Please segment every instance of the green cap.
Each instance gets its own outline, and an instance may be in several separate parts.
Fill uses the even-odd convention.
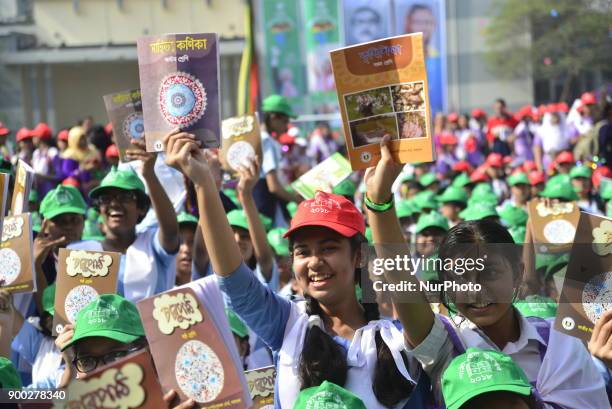
[[[57,187],[46,194],[40,205],[40,212],[44,219],[51,219],[59,215],[69,213],[76,213],[84,216],[87,210],[87,206],[79,190],[73,186],[59,185]]]
[[[508,178],[508,183],[510,186],[514,186],[520,184],[530,185],[530,183],[527,175],[526,174],[521,172],[522,173],[516,173],[512,175]]]
[[[227,188],[228,189],[223,189],[222,192],[235,204],[237,208],[242,208],[242,206],[239,200],[238,199],[236,190]]]
[[[428,262],[427,260],[435,260],[439,259],[438,254],[433,254],[425,261],[422,268],[420,277],[421,281],[439,281],[439,276],[438,272],[436,268],[436,262]]]
[[[580,199],[569,181],[564,183],[561,179],[554,180],[550,179],[543,190],[539,194],[539,196],[549,198],[556,199],[560,199],[568,201],[574,201]]]
[[[412,199],[412,203],[416,206],[419,211],[422,211],[427,208],[430,209],[438,209],[438,204],[436,200],[436,196],[434,192],[430,191],[423,191],[415,195]]]
[[[292,409],[328,408],[367,409],[362,400],[349,391],[331,382],[325,381],[318,386],[304,389],[300,392]]]
[[[454,202],[466,203],[468,200],[468,194],[463,188],[459,187],[449,186],[442,195],[438,196],[437,200],[441,203]]]
[[[612,198],[612,179],[602,179],[600,186],[601,197],[605,200],[611,200]]]
[[[582,166],[576,166],[571,169],[570,174],[570,178],[585,178],[590,179],[592,176],[592,170],[591,168],[584,165],[580,165]]]
[[[62,350],[85,338],[98,336],[112,339],[125,344],[130,343],[145,335],[144,329],[137,308],[133,303],[118,295],[114,294],[103,294],[79,311],[76,318],[74,334],[71,340]]]
[[[229,322],[230,328],[233,333],[237,335],[241,338],[247,337],[249,333],[247,327],[237,314],[232,310],[226,307],[226,314]]]
[[[42,227],[42,219],[39,213],[34,211],[32,213],[31,211],[32,231],[38,233],[39,233]]]
[[[433,211],[426,214],[422,214],[419,218],[416,227],[416,232],[417,234],[421,232],[425,229],[431,227],[436,227],[448,232],[449,227],[447,219],[438,212]]]
[[[286,205],[287,211],[288,211],[291,218],[293,218],[293,217],[297,211],[298,205],[296,202],[290,202]]]
[[[370,227],[366,227],[365,232],[365,236],[368,243],[371,244],[373,243],[372,231]]]
[[[456,176],[452,182],[452,186],[457,187],[464,187],[469,184],[472,183],[469,176],[465,172],[464,174],[463,172]]]
[[[349,179],[345,179],[340,183],[333,189],[332,193],[339,195],[350,197],[354,196],[356,191],[356,187],[354,183]]]
[[[11,360],[5,357],[0,357],[0,388],[9,389],[21,389],[23,386],[20,378]]]
[[[177,221],[179,225],[182,224],[188,224],[186,223],[193,224],[198,224],[198,219],[194,216],[184,211],[181,211],[177,216]]]
[[[476,196],[481,195],[487,193],[494,193],[492,186],[488,183],[486,183],[482,182],[484,183],[479,183],[473,188],[472,193],[471,191],[472,196]]]
[[[272,229],[268,232],[267,237],[269,243],[272,248],[277,256],[290,256],[289,247],[289,243],[288,239],[282,237],[287,230],[287,229],[282,227],[278,227]]]
[[[100,215],[98,211],[93,207],[90,207],[87,211],[86,215],[86,219],[95,222],[97,222],[97,220]]]
[[[526,227],[524,226],[517,226],[515,227],[510,227],[508,231],[511,235],[515,243],[524,243],[526,234]]]
[[[99,186],[91,190],[89,194],[89,198],[95,198],[107,188],[116,188],[126,190],[135,190],[146,194],[145,185],[133,169],[119,170],[114,166],[107,175],[102,180]]]
[[[43,310],[47,312],[53,316],[54,314],[55,292],[56,286],[56,282],[46,287],[43,292],[42,299],[42,306]]]
[[[609,200],[607,204],[607,212],[606,216],[610,218],[612,218],[612,200]]]
[[[471,399],[486,393],[498,391],[506,391],[526,396],[530,396],[532,388],[525,373],[514,361],[511,357],[500,352],[489,350],[482,350],[475,348],[468,348],[466,352],[453,359],[442,375],[442,391],[445,404],[447,409],[458,409]]]
[[[468,205],[475,203],[484,203],[496,206],[498,201],[498,197],[492,192],[478,192],[476,193],[472,193],[472,194],[468,202]]]
[[[227,213],[228,223],[232,226],[239,227],[248,230],[248,223],[246,215],[244,211],[240,209],[236,209]],[[272,220],[265,216],[260,214],[259,216],[265,229],[268,230],[272,227]]]
[[[528,218],[528,213],[523,209],[519,207],[508,204],[503,207],[499,213],[499,215],[504,223],[508,226],[512,227],[519,226],[525,226]]]
[[[413,204],[408,200],[400,200],[395,204],[396,210],[396,214],[398,218],[399,219],[412,216],[415,212],[416,210]]]
[[[438,180],[435,174],[431,173],[427,173],[423,175],[422,175],[419,180],[419,184],[424,187],[427,187],[438,181]]]
[[[273,223],[272,219],[262,214],[259,214],[259,216],[264,226],[264,228],[266,231],[267,233],[272,227]]]
[[[272,94],[265,98],[262,103],[262,112],[267,113],[271,112],[276,113],[281,113],[291,118],[295,118],[297,117],[293,112],[292,108],[287,98],[277,94]]]
[[[82,240],[94,240],[101,241],[105,238],[98,226],[98,221],[85,220],[82,236]]]
[[[483,219],[487,217],[499,217],[495,205],[485,202],[471,202],[466,209],[459,213],[459,216],[463,219],[467,221],[474,220],[479,220]]]
[[[39,200],[39,195],[36,189],[31,189],[29,195],[28,201],[31,202],[38,202]]]
[[[549,263],[547,263],[545,272],[544,274],[546,278],[556,273],[568,265],[570,257],[569,252],[561,255],[556,255],[550,259]]]
[[[538,295],[529,295],[523,300],[519,300],[514,303],[514,305],[521,314],[526,317],[530,317],[551,318],[556,316],[558,307],[555,301],[551,298]]]

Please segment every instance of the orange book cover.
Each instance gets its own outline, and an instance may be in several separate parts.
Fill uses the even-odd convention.
[[[380,141],[385,134],[391,135],[391,150],[396,160],[402,163],[429,162],[436,160],[430,122],[431,113],[429,104],[428,87],[421,32],[393,37],[334,50],[330,52],[349,158],[353,171],[375,166],[380,158]]]

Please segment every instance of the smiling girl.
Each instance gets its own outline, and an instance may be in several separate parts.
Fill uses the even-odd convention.
[[[360,283],[361,244],[365,242],[365,220],[351,202],[337,195],[318,192],[315,198],[300,204],[287,232],[296,280],[306,297],[306,302],[293,303],[275,294],[258,280],[244,263],[226,218],[204,155],[191,134],[181,133],[166,137],[167,163],[181,170],[195,184],[200,212],[200,225],[215,273],[219,275],[219,285],[229,298],[235,311],[276,354],[277,375],[275,408],[292,408],[301,390],[329,381],[345,388],[362,399],[368,408],[413,408],[424,407],[429,389],[428,381],[405,351],[401,334],[392,321],[380,320],[376,304],[360,304],[355,293],[355,285]]]

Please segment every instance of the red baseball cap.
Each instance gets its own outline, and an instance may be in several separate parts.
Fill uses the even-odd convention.
[[[447,119],[450,122],[454,122],[458,121],[459,117],[459,115],[457,113],[453,112],[448,114]]]
[[[104,128],[105,132],[109,135],[111,135],[113,130],[112,122],[110,122],[106,124]]]
[[[594,94],[589,92],[586,92],[581,95],[581,102],[585,105],[595,105],[597,102],[596,98]]]
[[[32,135],[36,137],[38,137],[42,139],[51,139],[52,137],[52,131],[48,124],[44,123],[40,123],[36,125],[36,126],[32,131]]]
[[[503,158],[501,154],[497,153],[493,153],[489,154],[486,160],[486,164],[489,166],[494,167],[499,167],[497,168],[503,167]]]
[[[7,128],[1,121],[0,123],[0,136],[4,136],[9,134],[11,132],[9,128]]]
[[[528,174],[528,178],[530,183],[532,186],[536,185],[540,183],[544,183],[546,179],[544,173],[540,171],[533,171]]]
[[[559,112],[567,113],[569,110],[567,103],[563,102],[561,102],[556,104],[555,103],[556,109]]]
[[[463,160],[456,163],[452,165],[452,170],[456,172],[468,172],[471,170],[471,166],[469,163],[469,162]]]
[[[485,182],[489,180],[489,177],[486,172],[486,167],[482,165],[481,165],[473,171],[470,177],[471,182]]]
[[[612,177],[612,170],[609,166],[601,165],[603,166],[598,166],[593,172],[592,178],[592,182],[595,188],[599,188],[601,181],[602,178],[608,178]]]
[[[72,186],[78,188],[80,187],[80,183],[79,182],[76,178],[72,177],[67,177],[69,178],[64,179],[62,183],[62,185],[67,186]]]
[[[486,115],[487,115],[485,111],[479,108],[476,108],[472,110],[471,115],[474,118],[486,117]]]
[[[513,162],[513,158],[510,156],[506,156],[504,157],[503,158],[503,163],[504,165],[508,165],[512,163]]]
[[[114,144],[112,144],[108,146],[106,150],[105,155],[106,158],[110,158],[114,157],[115,158],[119,157],[119,151],[116,145]]]
[[[23,127],[18,130],[16,134],[16,138],[17,142],[23,141],[29,139],[33,138],[32,130],[29,129],[25,127]]]
[[[69,136],[69,132],[67,129],[63,129],[65,130],[60,131],[57,136],[57,139],[63,141],[68,141]]]
[[[358,233],[365,235],[365,219],[354,204],[341,195],[317,191],[314,199],[306,200],[300,203],[291,221],[290,229],[282,236],[287,238],[298,229],[309,226],[320,226],[328,228],[335,231],[345,237],[352,237]]]
[[[574,163],[575,161],[574,157],[572,153],[567,151],[562,151],[564,152],[559,153],[554,161],[558,164],[565,163]]]
[[[537,165],[534,161],[528,160],[527,160],[523,163],[522,168],[524,172],[529,172],[533,170],[537,170]]]
[[[443,145],[455,145],[459,142],[458,141],[455,135],[451,133],[447,132],[445,132],[440,135],[439,140],[440,144]]]

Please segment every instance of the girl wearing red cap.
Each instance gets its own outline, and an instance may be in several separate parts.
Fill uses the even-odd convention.
[[[423,407],[428,389],[427,383],[406,353],[401,333],[391,321],[380,321],[377,304],[360,304],[354,286],[360,282],[361,246],[364,242],[365,222],[363,217],[351,202],[339,195],[318,192],[315,198],[301,202],[286,234],[289,239],[296,281],[304,293],[307,301],[295,304],[275,294],[259,281],[243,263],[240,251],[234,240],[205,157],[192,134],[180,133],[166,137],[166,162],[181,171],[195,183],[200,213],[200,225],[215,273],[219,276],[219,285],[229,298],[235,311],[276,353],[277,381],[275,399],[275,408],[292,408],[301,389],[319,385],[326,380],[348,389],[363,400],[367,408],[386,408]]]
[[[439,398],[441,375],[455,356],[465,352],[466,348],[473,347],[498,350],[507,354],[522,368],[537,391],[543,407],[559,409],[604,408],[609,407],[604,382],[580,340],[551,329],[551,322],[541,319],[526,319],[510,301],[521,283],[522,269],[521,254],[507,230],[498,223],[484,220],[461,222],[449,231],[439,247],[439,257],[445,265],[450,261],[455,268],[440,268],[440,280],[450,284],[479,283],[482,289],[441,291],[441,297],[446,303],[452,302],[459,318],[463,318],[461,325],[434,313],[424,293],[420,291],[411,292],[412,299],[402,298],[402,303],[394,303],[397,313],[403,325],[405,338],[415,356],[435,384],[434,389]],[[403,166],[393,161],[386,136],[381,143],[381,159],[375,168],[368,169],[365,176],[367,197],[376,207],[369,207],[368,216],[375,243],[392,243],[396,246],[377,246],[377,257],[391,258],[409,253],[409,249],[405,245],[398,220],[392,207],[385,208],[392,198],[391,187]],[[418,280],[405,271],[384,271],[386,281],[391,284],[409,281],[419,289]],[[466,256],[476,263],[480,262],[483,267],[460,271],[456,262],[468,260]],[[486,246],[487,242],[494,244],[493,248]],[[397,249],[403,243],[405,250]],[[470,257],[470,251],[477,253]]]

